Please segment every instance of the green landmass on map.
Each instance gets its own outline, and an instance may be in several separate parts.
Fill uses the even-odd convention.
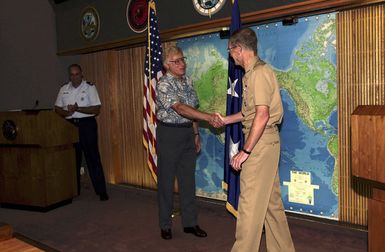
[[[202,74],[201,78],[194,83],[195,89],[199,98],[200,110],[208,112],[218,112],[225,115],[226,106],[226,102],[227,86],[227,69],[225,69],[221,61],[216,61],[208,70],[208,71]]]
[[[329,18],[325,23],[319,26],[311,38],[303,43],[297,50],[293,59],[293,64],[290,70],[286,72],[280,71],[276,71],[277,76],[282,88],[286,89],[296,104],[296,113],[304,122],[309,127],[316,132],[322,135],[326,135],[324,127],[331,128],[328,119],[335,108],[337,99],[336,80],[336,68],[326,56],[329,44],[334,42],[331,35],[335,33],[335,20]],[[333,175],[331,181],[331,186],[334,193],[338,196],[338,139],[337,135],[332,135],[329,139],[327,149],[336,161],[334,167]],[[323,126],[317,126],[321,121]]]
[[[331,154],[335,159],[334,170],[333,172],[331,184],[332,190],[337,196],[338,194],[338,180],[339,182],[338,175],[339,177],[338,168],[339,164],[338,163],[338,136],[336,135],[332,135],[329,139],[327,148]]]
[[[325,134],[323,128],[317,127],[317,122],[324,122],[325,125],[328,125],[328,118],[336,106],[337,95],[335,83],[336,83],[336,69],[329,59],[325,57],[327,54],[328,44],[324,42],[329,40],[330,35],[335,33],[335,22],[328,20],[316,30],[313,37],[302,44],[295,54],[292,67],[289,72],[276,71],[277,75],[282,87],[286,89],[293,99],[296,104],[297,114],[311,129],[323,135]]]
[[[227,65],[225,65],[218,52],[214,48],[211,51],[211,56],[215,57],[216,59],[210,67],[206,71],[201,74],[200,78],[194,81],[194,86],[198,96],[199,100],[199,110],[207,112],[218,112],[222,114],[226,113],[227,82]]]
[[[225,116],[226,112],[227,86],[228,71],[227,68],[227,59],[224,59],[213,45],[203,46],[198,44],[189,48],[186,53],[187,57],[192,60],[192,65],[188,66],[191,68],[191,74],[194,84],[194,88],[197,93],[199,101],[199,110],[210,113],[218,112]],[[224,133],[224,128],[216,129],[210,126],[208,123],[200,122],[200,126],[205,129],[216,135],[221,143],[224,143],[225,139]]]

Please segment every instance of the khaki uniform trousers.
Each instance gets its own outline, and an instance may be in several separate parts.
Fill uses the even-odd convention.
[[[234,252],[248,252],[259,251],[260,244],[263,226],[265,226],[265,230],[267,249],[270,252],[282,251],[287,252],[295,251],[288,225],[281,198],[278,168],[280,153],[280,139],[278,129],[275,127],[266,129],[249,157],[242,166],[242,171],[240,177],[240,193],[236,231],[236,240],[231,251]]]

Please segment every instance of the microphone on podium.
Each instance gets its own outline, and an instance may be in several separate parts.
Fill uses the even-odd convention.
[[[35,100],[35,103],[33,107],[32,108],[32,109],[36,109],[39,105],[39,100]]]

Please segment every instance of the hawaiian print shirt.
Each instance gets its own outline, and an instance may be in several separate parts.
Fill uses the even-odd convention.
[[[191,79],[184,75],[181,79],[175,77],[169,73],[168,73],[161,77],[157,85],[157,97],[156,101],[157,111],[157,120],[167,123],[175,123],[175,124],[192,122],[191,120],[183,117],[176,112],[172,107],[175,103],[179,102],[190,106],[196,108],[198,105],[198,98],[193,86]]]

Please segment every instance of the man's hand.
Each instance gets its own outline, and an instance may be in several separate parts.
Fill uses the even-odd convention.
[[[224,119],[220,114],[216,112],[217,113],[213,113],[210,115],[210,119],[209,121],[210,125],[216,128],[219,128],[224,126],[225,124]]]
[[[64,117],[70,116],[75,112],[71,112],[67,110],[64,110],[63,108],[56,106],[55,107],[55,112],[61,116]]]
[[[67,109],[70,114],[72,115],[78,108],[78,107],[77,103],[73,104],[73,105],[71,104],[67,105]]]
[[[242,169],[242,163],[246,161],[249,156],[250,155],[242,151],[240,151],[232,158],[231,162],[231,166],[232,166],[234,170],[239,171]]]
[[[193,137],[195,137],[194,142],[195,142],[196,152],[197,153],[199,153],[201,150],[201,145],[200,136],[201,135],[197,134]]]

